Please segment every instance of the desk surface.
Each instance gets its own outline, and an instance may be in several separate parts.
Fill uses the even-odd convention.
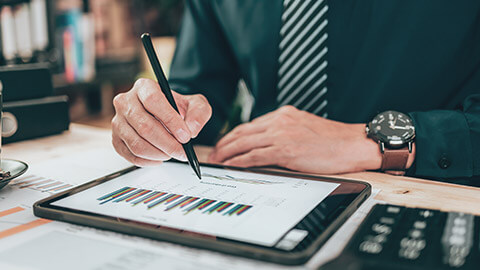
[[[448,211],[460,211],[480,215],[480,209],[477,205],[480,197],[480,188],[470,187],[428,180],[406,177],[393,176],[385,174],[372,172],[356,173],[332,176],[335,177],[362,180],[370,183],[372,187],[382,190],[375,198],[390,203],[414,207],[420,207],[445,210]],[[20,159],[28,163],[32,163],[73,153],[81,150],[95,148],[109,148],[111,143],[111,135],[110,130],[97,128],[76,124],[72,124],[69,131],[60,135],[17,143],[6,145],[2,150],[2,156],[11,159]],[[196,149],[200,161],[205,161],[211,148],[199,146]]]

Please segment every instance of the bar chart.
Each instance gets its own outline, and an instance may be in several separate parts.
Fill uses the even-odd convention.
[[[143,205],[150,209],[163,205],[166,212],[171,211],[181,211],[185,215],[194,212],[200,212],[203,214],[214,214],[226,216],[239,216],[243,214],[253,207],[252,205],[239,204],[230,202],[198,197],[152,190],[129,187],[124,187],[97,198],[101,206],[108,203],[126,203],[132,206]]]
[[[43,192],[53,193],[57,193],[68,189],[74,186],[64,182],[51,179],[35,175],[27,175],[14,180],[9,186],[15,187],[21,189],[30,189]]]

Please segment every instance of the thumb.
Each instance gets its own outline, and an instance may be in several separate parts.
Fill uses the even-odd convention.
[[[207,99],[202,95],[192,95],[187,97],[188,104],[186,108],[185,118],[184,119],[187,126],[188,127],[193,138],[197,137],[200,132],[205,125],[211,117],[212,113],[212,109]]]

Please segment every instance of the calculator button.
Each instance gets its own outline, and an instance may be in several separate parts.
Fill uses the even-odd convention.
[[[423,236],[423,232],[421,230],[415,229],[413,231],[412,229],[409,233],[410,237],[415,238],[419,238]]]
[[[414,228],[417,229],[421,230],[425,229],[427,224],[426,223],[425,221],[415,221],[413,225]]]
[[[406,249],[414,249],[420,251],[424,248],[425,248],[425,244],[426,246],[425,240],[421,239],[403,238],[402,239],[400,243],[401,248]]]
[[[474,216],[469,214],[450,212],[448,215],[442,238],[443,254],[443,262],[448,266],[458,268],[465,265],[467,256],[469,255],[472,250],[473,245],[474,227]]]
[[[381,252],[383,248],[381,244],[377,242],[373,241],[364,241],[360,244],[359,249],[359,251],[371,254],[377,254]]]
[[[401,211],[400,207],[390,206],[388,206],[386,210],[387,213],[391,213],[396,214],[400,213],[400,209]]]
[[[377,270],[383,269],[398,270],[437,269],[441,270],[454,269],[459,270],[480,269],[480,217],[462,213],[446,212],[426,209],[399,207],[392,205],[376,205],[348,245],[347,250],[359,262],[363,262],[365,267],[360,269]],[[347,257],[350,262],[353,257]]]
[[[375,223],[372,226],[372,231],[379,234],[386,234],[386,235],[390,234],[392,230],[391,227],[388,226],[383,224]]]
[[[396,221],[392,218],[386,217],[382,217],[378,220],[382,223],[385,224],[393,225],[395,222]]]

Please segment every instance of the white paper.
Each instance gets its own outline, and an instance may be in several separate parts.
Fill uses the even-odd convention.
[[[136,170],[111,181],[53,203],[54,205],[159,225],[268,246],[272,246],[277,242],[335,189],[340,185],[333,183],[251,173],[203,167],[202,181],[195,176],[187,164],[173,163],[165,163],[158,167]]]

